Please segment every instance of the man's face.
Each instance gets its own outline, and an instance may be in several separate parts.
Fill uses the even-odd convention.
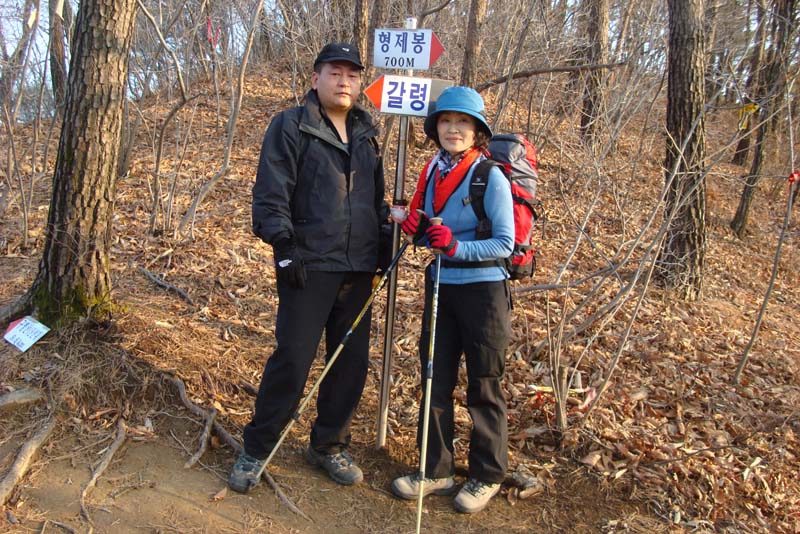
[[[312,75],[312,88],[316,90],[321,104],[326,111],[348,111],[354,104],[360,95],[361,85],[361,70],[349,62],[327,62],[322,64],[319,74],[315,71]]]

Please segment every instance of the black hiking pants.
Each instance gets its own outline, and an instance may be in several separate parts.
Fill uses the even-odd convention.
[[[371,292],[373,273],[320,272],[308,271],[305,290],[292,289],[279,280],[277,285],[279,300],[275,334],[278,346],[266,363],[256,400],[253,418],[244,428],[244,449],[252,457],[263,459],[267,457],[277,442],[281,432],[291,419],[302,397],[309,372],[324,329],[326,336],[326,362],[333,354],[365,303]],[[368,367],[370,320],[371,310],[368,310],[353,333],[319,388],[317,399],[317,417],[311,433],[311,445],[316,450],[327,454],[339,452],[347,447],[350,441],[349,425],[364,388]]]
[[[508,465],[508,439],[506,402],[501,387],[505,363],[505,354],[510,338],[510,295],[506,281],[457,285],[440,283],[435,339],[430,417],[425,473],[428,478],[442,478],[454,475],[454,406],[453,393],[457,384],[461,355],[465,356],[467,375],[467,406],[473,424],[469,439],[469,477],[488,483],[503,482]],[[426,274],[426,301],[419,347],[423,382],[423,399],[420,405],[417,439],[417,446],[421,447],[426,371],[430,333],[430,318],[433,283]]]

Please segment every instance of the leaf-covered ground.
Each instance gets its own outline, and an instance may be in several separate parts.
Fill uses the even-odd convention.
[[[572,120],[548,120],[546,141],[541,137],[540,193],[548,212],[534,285],[558,283],[569,288],[517,287],[506,383],[511,437],[511,472],[501,498],[476,518],[456,515],[445,498],[428,499],[424,521],[430,531],[703,532],[800,532],[800,425],[798,251],[798,215],[793,216],[783,248],[774,291],[740,385],[731,382],[746,347],[767,288],[786,207],[788,146],[784,137],[769,147],[770,168],[758,191],[746,240],[737,240],[727,226],[735,210],[746,170],[729,164],[734,111],[722,112],[708,122],[709,160],[716,163],[708,177],[708,241],[703,299],[687,305],[650,283],[638,310],[634,309],[645,286],[641,277],[613,314],[600,313],[636,276],[649,247],[662,216],[657,201],[663,179],[660,166],[664,150],[657,117],[635,117],[600,167],[579,147]],[[252,409],[251,391],[272,348],[276,301],[270,249],[250,234],[250,191],[262,135],[271,115],[294,102],[294,95],[256,75],[248,80],[229,175],[218,183],[198,209],[190,237],[163,230],[166,194],[175,179],[174,229],[198,189],[220,168],[224,144],[224,120],[216,121],[213,98],[183,110],[178,128],[171,128],[160,173],[164,197],[153,233],[149,232],[155,137],[170,103],[154,101],[144,107],[131,170],[119,183],[113,239],[112,271],[119,310],[111,322],[52,333],[23,356],[4,345],[0,351],[0,394],[30,385],[50,392],[59,425],[7,507],[2,530],[25,532],[60,528],[52,520],[83,532],[89,524],[80,518],[77,497],[112,438],[118,417],[126,419],[130,437],[87,501],[97,532],[412,532],[415,510],[387,494],[390,478],[416,468],[414,440],[420,390],[416,350],[422,304],[422,268],[431,258],[421,249],[401,261],[387,448],[378,452],[374,447],[382,355],[384,295],[375,304],[370,375],[354,426],[354,450],[367,475],[366,485],[341,490],[302,462],[311,412],[296,427],[270,471],[310,521],[287,510],[267,486],[246,497],[220,493],[234,453],[215,439],[202,464],[187,470],[182,465],[195,450],[203,422],[186,411],[164,373],[182,378],[194,403],[217,412],[218,421],[237,438]],[[0,221],[0,303],[22,293],[34,278],[43,239],[50,185],[45,178],[34,188],[29,243],[23,243],[19,207],[13,203]],[[0,467],[5,474],[20,444],[33,433],[49,408],[39,406],[6,415],[0,421]],[[568,398],[568,431],[556,432],[548,353],[555,350],[580,376]],[[469,422],[463,391],[456,394],[459,466],[465,466]],[[408,166],[415,174],[433,148],[413,145]],[[193,302],[153,284],[141,267],[185,291]],[[387,190],[392,191],[395,128],[387,150]],[[613,367],[608,387],[587,416],[592,399]],[[586,322],[589,327],[560,344],[556,338]],[[526,115],[512,111],[512,129],[522,128]],[[636,315],[625,345],[622,337],[634,310]],[[596,286],[611,264],[619,268]],[[409,175],[406,191],[417,181]]]

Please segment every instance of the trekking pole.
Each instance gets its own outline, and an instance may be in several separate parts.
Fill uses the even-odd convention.
[[[330,358],[316,381],[307,395],[303,400],[285,428],[282,432],[277,442],[264,463],[264,468],[268,465],[293,426],[299,419],[308,404],[346,344],[355,329],[356,329],[377,295],[384,286],[390,274],[396,267],[402,255],[410,243],[404,242],[375,286],[361,310],[348,330],[343,337],[340,343]]]
[[[420,458],[418,494],[416,525],[416,534],[420,533],[422,509],[424,494],[424,485],[428,434],[430,419],[430,401],[433,378],[433,369],[435,338],[435,329],[437,317],[439,285],[441,266],[441,251],[435,250],[436,257],[435,262],[435,276],[433,280],[433,290],[431,306],[430,327],[430,333],[428,347],[428,359],[426,367],[426,380]],[[430,219],[431,225],[440,225],[443,220],[439,217],[434,217]]]

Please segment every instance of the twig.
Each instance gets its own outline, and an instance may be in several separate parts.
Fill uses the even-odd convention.
[[[36,390],[28,388],[24,388],[9,393],[0,397],[0,412],[9,408],[15,408],[21,405],[38,402],[44,400],[44,397],[42,393]]]
[[[0,484],[0,506],[5,505],[11,493],[21,478],[27,472],[30,462],[41,446],[47,440],[55,425],[55,417],[51,417],[36,434],[22,446],[14,462],[6,475]]]
[[[191,468],[202,456],[205,453],[213,425],[215,421],[218,411],[214,408],[207,415],[204,429],[201,435],[198,449],[192,457],[184,464],[184,468]]]
[[[90,490],[95,486],[98,479],[108,467],[114,455],[124,442],[126,438],[126,429],[124,419],[119,418],[117,428],[117,436],[104,455],[100,463],[94,471],[90,479],[81,491],[80,502],[81,513],[84,518],[89,524],[89,533],[93,532],[93,524],[85,504],[85,500]]]
[[[75,534],[75,530],[71,527],[63,523],[52,520],[49,520],[50,523],[72,534]]]
[[[209,418],[204,410],[192,402],[188,397],[184,383],[176,377],[164,374],[165,378],[171,382],[177,388],[182,402],[190,412],[203,419]],[[264,470],[261,475],[271,486],[279,498],[279,500],[293,512],[310,521],[312,520],[289,499],[268,472]],[[215,419],[213,425],[213,429],[226,444],[234,450],[237,455],[241,453],[243,449],[236,439],[219,424]]]
[[[149,279],[158,286],[168,290],[176,293],[185,300],[191,305],[194,306],[194,302],[185,291],[159,278],[152,273],[148,270],[138,265],[137,269],[141,272]]]

